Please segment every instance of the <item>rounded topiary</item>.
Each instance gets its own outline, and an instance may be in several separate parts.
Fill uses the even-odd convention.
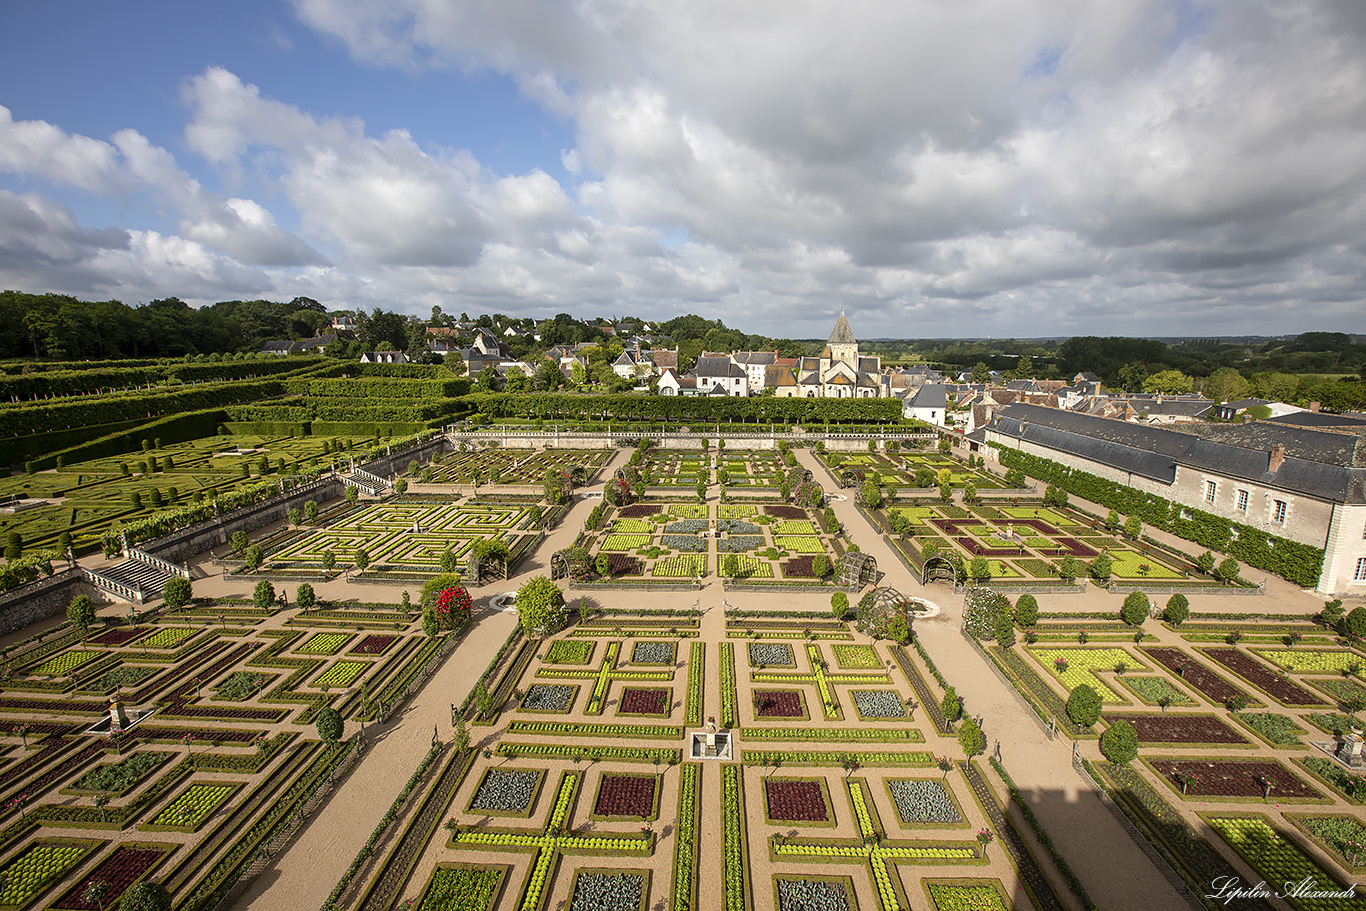
[[[1150,602],[1146,594],[1137,590],[1126,596],[1121,611],[1121,617],[1125,623],[1134,626],[1142,625],[1147,618],[1150,608]]]
[[[259,609],[266,610],[275,600],[276,594],[272,584],[269,580],[260,580],[255,586],[253,594],[253,601],[255,606]]]
[[[842,619],[847,615],[849,607],[849,602],[847,594],[841,591],[834,593],[831,597],[831,611],[835,618]]]
[[[1024,627],[1031,627],[1037,622],[1039,609],[1037,599],[1032,594],[1023,594],[1018,599],[1015,605],[1015,619],[1018,624]]]
[[[168,607],[175,608],[183,607],[192,600],[192,584],[190,580],[179,576],[174,576],[167,581],[163,588],[163,598]]]
[[[1066,711],[1069,718],[1076,724],[1089,727],[1099,720],[1102,708],[1102,701],[1096,690],[1088,684],[1078,684],[1070,693],[1066,703]]]
[[[123,893],[118,906],[119,911],[169,911],[172,907],[172,898],[165,886],[159,883],[143,880],[133,884]]]
[[[443,589],[437,597],[435,604],[435,611],[440,622],[445,627],[457,629],[464,625],[470,618],[472,610],[472,599],[467,590],[460,586],[454,586]]]
[[[1344,627],[1349,634],[1359,637],[1366,637],[1366,607],[1357,607],[1347,614],[1344,623]]]
[[[1135,730],[1128,721],[1117,721],[1104,732],[1100,739],[1100,748],[1103,755],[1110,761],[1117,764],[1124,764],[1134,759],[1138,751],[1138,739]]]
[[[546,577],[537,577],[527,582],[517,591],[516,604],[520,624],[524,630],[530,631],[553,632],[561,628],[568,613],[562,590]]]
[[[986,737],[973,719],[967,719],[961,726],[958,733],[958,741],[966,756],[970,758],[985,751],[986,745]]]
[[[1013,646],[1016,640],[1013,621],[1009,613],[1003,612],[996,619],[994,627],[995,638],[999,645],[1006,647]]]
[[[339,712],[335,708],[327,707],[320,710],[316,717],[316,729],[320,738],[329,745],[334,744],[341,738],[344,727],[344,722]]]
[[[296,604],[301,611],[306,611],[311,609],[316,603],[316,594],[313,586],[309,583],[301,583],[296,589]]]
[[[1168,599],[1164,611],[1164,619],[1173,625],[1178,626],[1186,620],[1189,615],[1189,600],[1185,595],[1178,593],[1173,595]]]

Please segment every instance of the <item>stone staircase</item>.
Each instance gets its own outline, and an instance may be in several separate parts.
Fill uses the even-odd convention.
[[[136,552],[128,558],[113,566],[96,571],[82,568],[87,580],[99,590],[114,598],[139,604],[159,596],[166,582],[175,575],[187,575],[184,570],[164,561]]]
[[[342,477],[343,483],[349,487],[354,487],[371,496],[380,496],[390,485],[389,481],[365,470],[357,468],[350,473]]]

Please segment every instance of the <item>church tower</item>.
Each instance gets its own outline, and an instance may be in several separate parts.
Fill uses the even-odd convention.
[[[825,355],[833,362],[843,362],[857,371],[859,364],[858,344],[853,335],[842,308],[840,316],[828,341]]]

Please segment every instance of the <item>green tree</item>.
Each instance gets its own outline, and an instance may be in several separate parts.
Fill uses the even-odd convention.
[[[274,588],[271,582],[263,579],[256,584],[253,594],[253,602],[256,608],[263,610],[267,610],[274,603],[276,596]]]
[[[173,576],[164,585],[162,595],[167,606],[173,609],[177,609],[186,605],[192,600],[192,584],[190,580],[180,576]]]
[[[970,565],[969,572],[975,582],[982,584],[989,582],[992,577],[992,572],[989,560],[985,556],[977,555],[971,560]]]
[[[1216,402],[1232,402],[1247,398],[1251,391],[1251,384],[1236,369],[1229,367],[1222,367],[1217,369],[1201,382],[1201,390],[1204,395]]]
[[[1066,712],[1068,716],[1075,724],[1086,727],[1093,725],[1099,720],[1102,709],[1102,701],[1096,690],[1089,685],[1082,683],[1073,688],[1066,702]]]
[[[364,571],[369,565],[370,561],[370,557],[367,550],[363,547],[357,547],[354,552],[353,563],[358,571]]]
[[[1060,579],[1069,583],[1077,578],[1080,572],[1077,559],[1072,555],[1068,554],[1058,563],[1058,571]]]
[[[1124,524],[1124,533],[1131,539],[1136,540],[1141,536],[1142,530],[1142,522],[1138,515],[1130,515],[1126,520]]]
[[[1103,755],[1111,762],[1122,765],[1134,759],[1138,751],[1138,740],[1135,730],[1129,722],[1121,720],[1114,723],[1100,737],[1100,748]]]
[[[146,880],[141,880],[131,885],[122,895],[119,905],[119,911],[172,911],[172,897],[164,885]]]
[[[940,500],[946,503],[950,501],[952,497],[952,486],[946,482],[940,484],[938,496]]]
[[[974,719],[969,718],[963,722],[958,732],[958,741],[967,758],[971,758],[985,751],[986,745],[986,738]]]
[[[1229,557],[1219,563],[1216,573],[1221,582],[1225,584],[1230,584],[1238,579],[1241,566],[1238,561],[1231,557]]]
[[[318,520],[320,510],[317,501],[309,500],[304,502],[304,518],[310,524],[316,524]]]
[[[1189,600],[1184,594],[1176,593],[1169,598],[1164,609],[1164,619],[1174,626],[1180,626],[1189,615]]]
[[[321,564],[325,572],[329,573],[336,567],[336,554],[330,549],[325,549],[322,554],[321,559]]]
[[[1014,622],[1008,612],[1003,612],[995,619],[995,638],[999,645],[1007,648],[1013,646],[1016,640],[1014,628]]]
[[[1112,532],[1120,527],[1120,518],[1119,514],[1116,510],[1112,509],[1108,512],[1105,522],[1106,528]]]
[[[986,363],[979,361],[973,367],[971,373],[971,382],[978,384],[989,382],[991,373],[990,369]]]
[[[296,589],[296,604],[301,611],[307,611],[313,608],[316,602],[316,594],[313,586],[309,583],[301,583]]]
[[[252,544],[247,549],[244,556],[245,561],[251,569],[258,569],[263,563],[265,553],[263,547],[259,544]]]
[[[339,711],[329,706],[320,710],[316,717],[316,729],[320,739],[330,746],[335,745],[341,738],[344,728],[344,723]]]
[[[941,710],[946,720],[951,723],[959,719],[962,714],[962,704],[955,687],[950,686],[946,690],[941,702]]]
[[[1015,620],[1023,627],[1031,627],[1038,621],[1038,606],[1037,599],[1032,594],[1022,594],[1015,604]]]
[[[831,595],[831,607],[832,615],[837,619],[842,619],[848,614],[849,608],[849,602],[847,594],[841,591],[837,591]]]
[[[345,499],[347,503],[353,505],[357,503],[359,498],[359,488],[352,486],[348,486],[345,492]]]
[[[1212,573],[1215,567],[1217,559],[1215,555],[1209,551],[1205,551],[1197,557],[1196,564],[1201,571],[1207,574]]]
[[[439,622],[434,605],[425,605],[422,610],[422,629],[429,639],[434,639],[439,630]]]
[[[83,637],[87,635],[90,626],[94,621],[96,614],[94,602],[88,595],[77,595],[69,604],[67,610],[67,617],[71,624],[80,631]]]
[[[395,481],[394,486],[396,494],[402,496],[407,492],[408,486],[408,480],[400,478]]]
[[[567,614],[567,609],[562,591],[549,579],[543,576],[534,578],[522,585],[517,594],[516,603],[520,624],[524,630],[553,632],[561,627]]]
[[[1150,601],[1146,594],[1140,591],[1136,591],[1126,595],[1121,611],[1121,618],[1128,624],[1132,626],[1141,626],[1147,618],[1150,610]]]
[[[1344,629],[1349,634],[1361,638],[1366,638],[1366,607],[1357,607],[1347,614],[1344,623]]]
[[[454,573],[458,566],[458,561],[455,552],[449,548],[442,553],[440,560],[440,568],[443,573]]]
[[[1103,553],[1094,558],[1091,563],[1089,568],[1090,576],[1099,583],[1103,584],[1109,581],[1113,568],[1113,560],[1107,554]]]
[[[249,537],[245,531],[236,531],[231,535],[230,542],[231,549],[233,553],[238,554],[243,553],[249,544]]]
[[[877,482],[871,477],[862,484],[859,493],[862,504],[871,509],[879,508],[883,502],[883,494],[881,489]]]
[[[1193,381],[1191,377],[1176,369],[1169,369],[1148,376],[1143,382],[1143,391],[1149,393],[1155,393],[1175,395],[1191,393],[1193,386]]]

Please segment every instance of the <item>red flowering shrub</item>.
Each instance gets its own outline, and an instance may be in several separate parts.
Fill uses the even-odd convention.
[[[436,610],[439,621],[444,628],[458,628],[469,620],[472,608],[472,598],[462,586],[444,588],[437,597]]]

